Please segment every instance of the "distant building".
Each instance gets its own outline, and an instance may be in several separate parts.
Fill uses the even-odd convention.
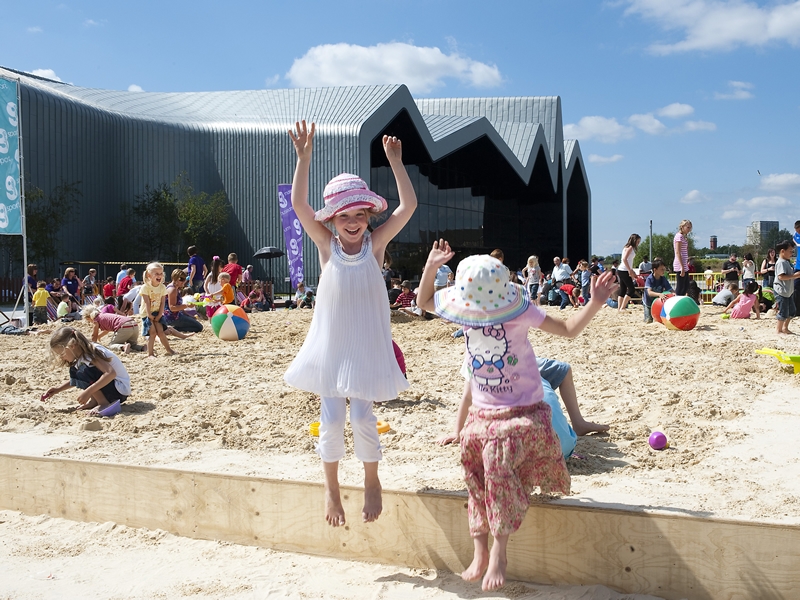
[[[717,236],[713,235],[710,237],[709,248],[712,251],[717,249],[718,242],[717,241]]]
[[[779,221],[753,221],[750,226],[747,227],[746,238],[746,245],[760,245],[762,241],[768,232],[779,229]]]

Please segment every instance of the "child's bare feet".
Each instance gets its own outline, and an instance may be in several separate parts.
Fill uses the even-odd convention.
[[[129,343],[125,343],[123,347],[123,352],[124,354],[128,354],[130,350],[131,346],[131,344]]]
[[[490,555],[488,568],[483,579],[482,588],[483,591],[491,591],[499,589],[503,587],[505,583],[505,576],[507,564],[506,550],[508,535],[504,536],[497,536],[492,547]]]
[[[325,518],[327,523],[333,527],[343,526],[346,524],[344,510],[341,501],[339,489],[338,487],[332,490],[326,488],[325,495]]]
[[[594,432],[598,433],[607,432],[610,427],[608,424],[601,424],[590,422],[584,420],[577,423],[573,422],[572,425],[573,429],[578,436],[583,436]]]
[[[155,359],[156,357],[156,355],[154,354],[148,354],[147,358],[150,359]]]
[[[461,573],[461,577],[465,581],[471,582],[479,580],[483,575],[486,570],[489,563],[488,534],[484,534],[473,539],[474,545],[474,551],[473,560],[469,567]]]
[[[165,353],[169,356],[173,356],[177,354],[175,351],[171,350],[170,350]]]
[[[364,506],[362,512],[362,518],[364,522],[373,522],[377,520],[382,511],[382,489],[379,481],[376,485],[365,486],[364,497]]]

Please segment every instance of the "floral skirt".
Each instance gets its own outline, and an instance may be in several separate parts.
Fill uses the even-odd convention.
[[[465,480],[469,495],[468,510],[470,534],[474,537],[489,532],[494,536],[511,534],[519,528],[529,506],[529,495],[538,485],[542,492],[568,494],[570,489],[570,478],[558,439],[551,425],[551,409],[546,403],[540,402],[530,406],[495,409],[471,408],[461,436],[461,454]]]

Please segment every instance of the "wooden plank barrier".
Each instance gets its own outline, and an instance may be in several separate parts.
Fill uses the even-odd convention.
[[[111,521],[131,527],[165,530],[186,537],[263,546],[280,550],[414,567],[461,571],[471,561],[472,543],[467,530],[466,499],[464,495],[383,491],[384,513],[375,524],[360,523],[363,494],[358,488],[342,487],[343,503],[350,522],[346,528],[328,528],[323,519],[323,492],[320,484],[144,467],[0,454],[0,508],[79,521],[100,522]],[[520,530],[509,540],[509,578],[545,584],[603,584],[625,593],[648,593],[671,599],[800,598],[800,527],[730,521],[538,502],[532,505]]]

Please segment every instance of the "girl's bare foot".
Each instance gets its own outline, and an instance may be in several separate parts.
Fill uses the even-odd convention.
[[[327,523],[333,527],[344,526],[346,521],[343,507],[341,503],[339,489],[332,490],[325,489],[325,518]]]
[[[362,518],[364,522],[373,522],[377,520],[382,511],[382,489],[379,483],[376,485],[365,486],[364,497],[365,498],[364,505],[362,512]]]
[[[154,354],[148,354],[147,358],[150,359],[155,359],[156,357],[156,355]]]
[[[175,351],[171,350],[170,350],[165,353],[169,356],[173,356],[177,354]]]
[[[591,422],[585,421],[574,423],[572,425],[573,429],[578,436],[583,436],[593,432],[598,433],[607,432],[610,427],[608,424],[600,424]]]
[[[478,581],[483,575],[486,570],[489,563],[488,534],[483,534],[478,537],[474,538],[474,553],[472,563],[461,574],[462,579],[469,582]]]
[[[505,583],[505,576],[507,564],[506,547],[507,547],[508,535],[503,536],[496,536],[490,553],[488,568],[482,582],[482,591],[491,591],[499,589],[503,587]]]

